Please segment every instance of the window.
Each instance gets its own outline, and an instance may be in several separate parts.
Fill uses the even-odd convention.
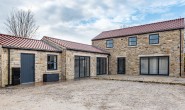
[[[131,46],[136,46],[137,44],[137,37],[129,37],[129,39],[128,43],[129,41],[128,45]]]
[[[50,70],[57,70],[57,55],[48,55],[47,58],[47,69]]]
[[[109,48],[113,48],[113,40],[107,40],[106,43],[106,47]]]
[[[149,35],[149,44],[159,44],[159,35],[157,34],[153,34]]]
[[[165,56],[160,56],[162,57],[141,57],[140,60],[140,74],[145,75],[169,75],[169,57]]]

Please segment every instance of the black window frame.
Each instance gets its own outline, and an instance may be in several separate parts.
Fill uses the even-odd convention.
[[[79,73],[78,77],[73,78],[75,79],[84,78],[91,77],[91,67],[90,69],[91,65],[91,57],[89,56],[85,56],[75,55],[74,57],[74,74],[76,74],[75,71],[76,73],[75,68],[75,66],[78,66],[78,75]],[[83,68],[84,72],[84,76],[82,77],[80,73],[81,69],[80,64],[81,57],[84,61],[85,66]],[[75,64],[75,59],[79,60],[78,61],[78,65],[75,65],[76,63]],[[88,76],[86,73],[88,72]],[[89,62],[86,61],[89,60]],[[88,67],[88,71],[87,70]]]
[[[140,69],[140,75],[151,75],[156,76],[154,75],[161,76],[169,76],[169,67],[170,65],[169,56],[148,56],[144,57],[140,57],[140,61],[139,65]],[[161,58],[162,57],[167,57],[168,59],[168,73],[166,74],[159,74],[159,58]],[[150,58],[152,58],[153,57],[157,58],[158,62],[158,74],[151,74],[149,73],[150,69]],[[141,59],[143,58],[147,58],[148,60],[148,73],[146,74],[142,74],[141,71]]]
[[[48,70],[58,70],[58,55],[54,55],[51,54],[47,55],[47,69]],[[56,63],[56,68],[50,69],[48,67],[49,67],[48,64],[50,63],[54,63],[52,64]],[[56,57],[56,62],[52,61],[54,62],[51,61],[48,61],[48,57],[49,57],[52,56]],[[54,66],[53,65],[53,67],[54,67]]]
[[[117,74],[126,74],[126,57],[117,57]],[[125,71],[121,72],[119,70],[120,65],[118,64],[120,64],[120,60],[124,61],[122,62],[124,66],[123,68],[124,70]]]
[[[106,48],[113,48],[114,46],[114,44],[113,39],[108,39],[110,40],[106,40]],[[112,43],[112,46],[108,46],[109,43],[107,42],[112,41],[111,45]]]
[[[97,57],[97,59],[96,59],[96,75],[103,75],[103,74],[107,74],[107,69],[108,67],[107,67],[107,58],[106,57]],[[103,69],[105,69],[105,71],[104,72],[100,73],[101,72],[101,69],[102,69],[103,72]],[[101,63],[101,64],[100,63]],[[102,67],[102,68],[101,68]]]
[[[137,36],[132,36],[134,37],[129,37],[128,40],[128,46],[137,46],[137,41]],[[136,45],[130,45],[130,42],[135,42],[136,44]],[[130,41],[131,38],[135,38],[136,40],[136,41]]]
[[[159,34],[151,34],[149,36],[149,44],[153,45],[154,44],[159,44],[159,38],[160,37]],[[151,39],[151,36],[153,35],[157,35],[158,37],[157,39]],[[158,42],[156,43],[151,43],[151,40],[157,40]]]

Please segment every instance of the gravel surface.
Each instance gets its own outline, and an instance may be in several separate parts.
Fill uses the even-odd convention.
[[[70,81],[40,86],[33,86],[29,87],[21,86],[16,87],[4,88],[0,89],[0,110],[123,110],[127,109],[136,110],[134,109],[141,110],[185,110],[185,86],[174,85],[145,83],[133,82],[118,81],[106,80],[84,79],[85,80]]]

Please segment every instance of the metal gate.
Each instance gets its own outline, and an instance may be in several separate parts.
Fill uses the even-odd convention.
[[[22,53],[21,56],[21,72],[20,79],[21,83],[24,83],[35,82],[35,72],[34,74],[35,69],[34,71],[35,65],[35,55],[33,54],[28,54]]]

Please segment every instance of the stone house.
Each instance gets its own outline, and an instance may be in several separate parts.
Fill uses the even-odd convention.
[[[0,35],[0,86],[4,87],[13,83],[12,80],[14,74],[12,74],[15,70],[20,71],[20,83],[38,82],[43,81],[43,74],[48,73],[52,74],[53,73],[61,73],[61,53],[62,51],[50,46],[44,42],[40,40],[29,39],[27,38],[17,37],[1,34]],[[55,61],[53,61],[57,59],[58,60],[57,64]]]
[[[174,76],[179,77],[184,76],[184,60],[183,62],[184,56],[183,52],[184,46],[184,18],[180,18],[182,19],[178,19],[154,23],[131,27],[120,29],[105,31],[101,33],[92,39],[92,45],[105,50],[110,53],[109,60],[109,74],[115,74],[138,75],[157,75]]]
[[[142,75],[160,75],[181,77],[185,76],[184,73],[184,56],[183,52],[184,44],[184,18],[154,23],[131,27],[126,28],[107,31],[100,33],[99,35],[92,39],[92,45],[90,45],[74,42],[59,39],[45,36],[41,40],[37,40],[26,38],[18,37],[2,34],[0,34],[0,87],[8,86],[14,84],[17,80],[20,84],[25,83],[41,82],[48,78],[48,80],[52,78],[64,79],[68,80],[72,79],[88,77],[93,77],[97,75],[110,74]]]
[[[72,79],[79,78],[83,77],[96,76],[96,74],[106,74],[108,73],[107,66],[108,62],[107,58],[109,54],[109,53],[103,50],[98,48],[91,45],[83,44],[80,43],[63,40],[45,36],[42,39],[42,41],[46,42],[46,43],[61,49],[62,51],[61,59],[62,61],[62,72],[66,79]]]
[[[45,74],[53,75],[58,74],[59,79],[71,79],[85,77],[96,76],[96,72],[98,71],[102,74],[107,74],[107,59],[108,53],[102,50],[90,45],[83,44],[67,41],[62,40],[48,37],[45,37],[41,40],[37,40],[26,38],[12,36],[8,35],[0,34],[0,87],[8,86],[14,84],[17,80],[20,83],[26,83],[41,82],[45,79],[43,78]],[[100,69],[96,70],[97,59],[103,59],[103,63],[99,63]]]

